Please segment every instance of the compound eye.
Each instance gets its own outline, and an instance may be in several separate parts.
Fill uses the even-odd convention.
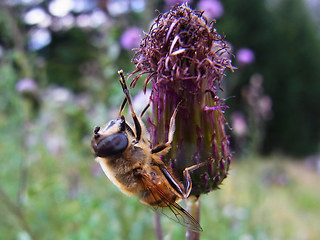
[[[100,141],[97,146],[95,150],[96,155],[99,157],[108,157],[122,153],[126,148],[128,144],[128,139],[125,133],[121,132],[109,136]]]

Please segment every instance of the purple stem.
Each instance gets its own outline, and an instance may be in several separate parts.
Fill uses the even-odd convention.
[[[155,225],[155,232],[157,240],[163,240],[163,232],[161,224],[161,218],[160,214],[156,213],[155,214],[155,218],[154,216],[155,223],[154,221]]]

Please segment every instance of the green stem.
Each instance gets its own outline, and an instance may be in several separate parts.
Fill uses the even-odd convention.
[[[10,199],[3,189],[1,185],[0,187],[0,198],[7,207],[10,212],[17,218],[22,229],[27,232],[30,237],[32,240],[36,240],[37,239],[31,229],[26,219],[25,220],[25,216],[21,210],[21,208]]]
[[[22,154],[22,156],[20,166],[20,175],[18,191],[17,196],[18,202],[19,204],[23,203],[27,187],[28,177],[28,165],[30,153],[30,148],[28,144],[28,138],[30,135],[30,127],[32,123],[31,120],[32,116],[34,115],[33,110],[32,102],[28,99],[23,102],[23,110],[24,120],[22,136],[20,144],[21,144]]]
[[[5,15],[6,23],[8,27],[9,33],[11,33],[11,38],[13,42],[16,53],[16,58],[14,59],[18,62],[17,63],[21,69],[21,72],[24,77],[33,77],[33,70],[31,66],[30,67],[30,62],[25,52],[24,47],[24,36],[21,32],[19,28],[17,23],[16,18],[12,13],[13,11],[10,6],[0,1],[0,8],[2,8]]]

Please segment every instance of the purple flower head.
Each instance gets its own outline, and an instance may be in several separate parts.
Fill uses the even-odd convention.
[[[226,121],[223,114],[226,107],[221,99],[217,94],[226,68],[233,70],[228,52],[229,48],[212,24],[208,24],[201,11],[194,11],[184,4],[179,6],[177,5],[167,12],[159,15],[142,41],[133,61],[137,68],[132,74],[138,73],[131,82],[132,88],[143,74],[147,75],[144,81],[144,90],[150,81],[152,85],[151,99],[153,116],[149,121],[151,129],[151,141],[153,146],[167,141],[170,120],[173,113],[177,107],[176,125],[172,147],[168,154],[162,159],[178,177],[182,177],[183,169],[201,163],[204,165],[191,173],[193,186],[191,194],[195,196],[216,189],[227,175],[231,156],[228,138],[225,132]]]
[[[23,78],[18,81],[16,85],[16,91],[22,94],[26,94],[35,93],[38,89],[38,87],[36,83],[33,79],[29,78]]]
[[[248,129],[246,119],[243,113],[239,112],[234,112],[231,116],[231,120],[232,124],[233,132],[236,136],[241,137],[245,136],[247,133]]]
[[[239,49],[236,55],[236,58],[239,63],[245,65],[251,64],[255,59],[255,55],[253,51],[251,49],[247,48],[243,48]]]
[[[177,4],[187,3],[191,3],[193,1],[191,0],[165,0],[166,5],[170,7],[173,6]]]
[[[224,9],[223,6],[220,1],[216,0],[201,0],[198,5],[198,7],[200,10],[204,10],[204,15],[209,19],[216,19],[222,17],[224,13]]]
[[[0,61],[1,59],[2,58],[4,54],[4,50],[2,46],[0,44]]]
[[[138,47],[141,39],[142,31],[140,28],[136,27],[132,27],[130,28],[129,28],[122,34],[121,39],[121,46],[125,49],[130,50],[134,48]]]
[[[272,115],[272,101],[271,97],[265,95],[260,98],[258,102],[258,107],[261,118],[265,120],[270,119]]]
[[[262,120],[267,120],[271,118],[272,116],[272,99],[267,95],[265,95],[263,87],[263,76],[260,74],[253,74],[250,80],[250,84],[243,89],[243,95],[246,101],[249,105],[252,110],[251,112],[255,114],[255,118]]]

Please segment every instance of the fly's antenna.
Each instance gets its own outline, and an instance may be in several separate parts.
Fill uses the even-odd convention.
[[[141,138],[141,133],[142,131],[141,126],[137,117],[134,111],[130,94],[128,89],[126,83],[124,75],[123,70],[119,70],[118,73],[120,75],[120,79],[119,80],[121,84],[123,91],[126,97],[122,104],[120,108],[119,115],[121,115],[121,113],[126,103],[127,102],[129,106],[133,120],[135,125],[136,135],[136,142],[140,142],[139,141]]]

